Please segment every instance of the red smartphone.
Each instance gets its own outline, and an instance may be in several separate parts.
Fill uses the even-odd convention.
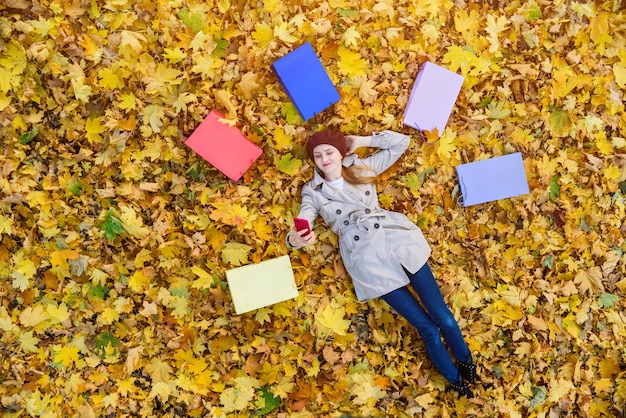
[[[294,220],[296,230],[299,231],[305,230],[307,231],[305,235],[308,235],[311,231],[309,223],[307,219],[301,218],[297,218],[297,216]]]

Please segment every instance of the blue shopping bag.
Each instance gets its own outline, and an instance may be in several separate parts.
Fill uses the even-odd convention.
[[[460,165],[456,169],[461,193],[462,205],[468,206],[526,194],[530,193],[522,157],[520,152]]]

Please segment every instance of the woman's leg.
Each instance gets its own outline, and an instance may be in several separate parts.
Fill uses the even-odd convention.
[[[440,331],[438,326],[425,311],[407,287],[402,287],[387,294],[382,297],[388,304],[409,322],[412,326],[416,328],[425,344],[426,350],[431,360],[440,373],[452,384],[459,384],[461,380],[459,375],[459,371],[450,357],[447,350],[442,341]]]
[[[462,363],[472,363],[472,358],[471,353],[464,339],[457,322],[444,300],[438,285],[427,263],[423,267],[414,274],[407,273],[413,287],[427,311],[429,316],[441,332],[450,350],[455,358]]]

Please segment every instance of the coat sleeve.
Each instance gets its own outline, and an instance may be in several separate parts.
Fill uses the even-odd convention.
[[[311,228],[313,228],[314,222],[318,215],[318,210],[315,204],[314,192],[310,184],[306,184],[302,190],[302,200],[300,205],[300,209],[297,217],[307,219]],[[285,237],[285,243],[288,248],[301,248],[291,245],[289,240],[289,236],[294,232],[290,231]]]
[[[318,215],[318,209],[315,203],[315,192],[310,184],[306,184],[302,190],[302,198],[299,213],[296,217],[307,219],[311,227],[313,227],[314,222]]]
[[[359,160],[358,164],[367,166],[375,170],[377,175],[385,171],[395,163],[408,147],[410,143],[409,136],[393,131],[387,130],[382,132],[373,134],[371,140],[371,147],[379,147],[379,151],[365,158]]]

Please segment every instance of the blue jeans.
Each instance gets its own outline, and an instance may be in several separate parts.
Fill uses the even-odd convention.
[[[426,264],[419,270],[414,275],[405,270],[410,280],[411,285],[419,297],[424,307],[418,301],[406,286],[395,290],[381,297],[390,306],[407,320],[419,333],[425,345],[427,353],[435,366],[448,381],[457,385],[461,380],[459,371],[442,341],[442,335],[454,358],[461,362],[468,363],[472,361],[471,353],[461,333],[458,323],[446,304],[436,281],[429,266]]]

